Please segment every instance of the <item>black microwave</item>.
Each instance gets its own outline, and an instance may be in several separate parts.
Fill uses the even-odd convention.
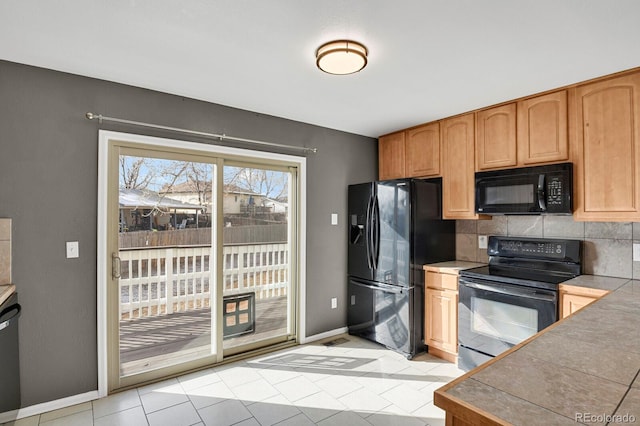
[[[530,215],[539,214],[572,214],[572,184],[573,170],[572,163],[557,164],[502,170],[479,172],[475,173],[475,211],[479,214],[497,215],[510,214]]]

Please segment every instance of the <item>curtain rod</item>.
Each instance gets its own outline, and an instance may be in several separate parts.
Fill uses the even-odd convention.
[[[220,141],[227,140],[274,147],[278,147],[296,150],[300,150],[306,153],[317,153],[317,148],[311,148],[295,146],[242,138],[234,137],[223,134],[217,134],[197,131],[160,125],[109,117],[88,112],[84,116],[89,120],[97,119],[101,124],[103,121],[119,123],[168,131],[192,135],[208,138],[220,139]]]

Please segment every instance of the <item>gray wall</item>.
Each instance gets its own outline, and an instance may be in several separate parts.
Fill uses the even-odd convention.
[[[13,218],[13,277],[24,309],[20,324],[21,380],[23,405],[27,406],[97,389],[96,327],[97,141],[98,125],[83,118],[86,111],[134,120],[243,137],[318,148],[320,152],[308,156],[307,216],[307,297],[306,334],[311,335],[346,326],[346,188],[348,184],[375,179],[377,171],[377,145],[374,139],[269,116],[128,86],[1,61],[0,63],[0,217]],[[65,241],[79,241],[80,259],[65,259]],[[111,125],[102,128],[139,133],[140,129]],[[330,215],[334,212],[339,214],[339,226],[330,226]],[[330,310],[330,297],[339,297],[338,310]],[[174,134],[145,131],[145,134],[176,138]]]
[[[456,256],[458,260],[466,260],[482,262],[488,262],[487,250],[478,248],[478,235],[494,235],[576,239],[583,241],[583,274],[640,279],[640,261],[633,262],[633,243],[640,243],[640,223],[622,222],[577,222],[570,216],[494,216],[492,220],[473,221],[469,220],[457,220],[456,225]]]

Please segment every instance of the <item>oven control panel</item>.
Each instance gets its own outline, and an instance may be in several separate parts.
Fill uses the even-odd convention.
[[[581,257],[581,242],[577,240],[555,239],[515,237],[489,236],[487,252],[488,256],[557,261],[580,263]]]
[[[529,257],[532,255],[542,255],[546,257],[563,258],[565,254],[565,246],[560,242],[548,242],[522,241],[509,240],[505,241],[501,241],[498,246],[498,250],[502,255],[522,257]]]

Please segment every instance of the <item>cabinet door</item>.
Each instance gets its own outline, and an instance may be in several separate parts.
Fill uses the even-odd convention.
[[[517,105],[517,142],[518,164],[526,166],[550,162],[568,161],[569,157],[568,139],[567,92],[565,90],[521,101]]]
[[[564,318],[576,312],[591,303],[598,299],[591,297],[578,295],[565,293],[561,293],[560,310],[560,317]]]
[[[400,132],[388,135],[379,138],[379,180],[386,180],[406,177],[405,174],[405,132]]]
[[[474,125],[474,114],[470,113],[465,115],[441,121],[441,131],[443,162],[442,178],[443,182],[443,219],[477,219],[478,217],[475,213],[475,187],[474,174],[475,170]]]
[[[513,167],[517,165],[516,150],[516,104],[514,103],[477,112],[476,121],[476,148],[477,170],[494,169],[498,168]]]
[[[457,305],[458,293],[446,290],[438,290],[427,288],[425,292],[425,341],[428,346],[452,353],[457,353]]]
[[[579,86],[575,90],[573,118],[575,127],[572,155],[574,164],[575,180],[574,184],[575,216],[576,220],[595,221],[640,221],[640,130],[640,72],[629,75]]]
[[[407,131],[405,145],[406,154],[405,161],[407,177],[415,177],[440,176],[440,132],[439,123],[436,122]]]

